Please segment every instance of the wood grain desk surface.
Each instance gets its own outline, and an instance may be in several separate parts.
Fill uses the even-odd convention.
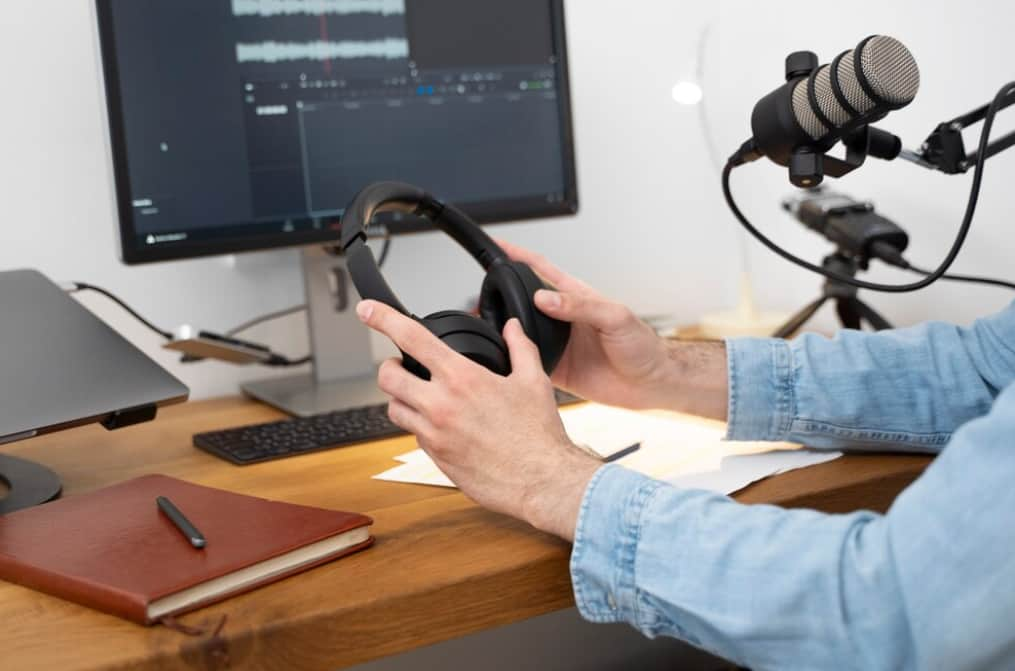
[[[370,477],[395,464],[391,458],[416,447],[412,438],[405,437],[245,467],[236,467],[191,447],[193,433],[277,419],[280,413],[240,397],[192,403],[163,410],[156,422],[114,432],[91,426],[3,447],[5,453],[38,461],[55,469],[63,480],[67,497],[147,473],[160,473],[215,487],[299,504],[363,512],[374,517],[377,543],[372,549],[180,618],[185,625],[203,626],[229,615],[220,641],[183,635],[161,626],[146,628],[12,584],[0,582],[0,664],[6,669],[223,669],[219,648],[224,645],[232,668],[271,669],[334,669],[573,606],[568,570],[569,545],[508,518],[482,510],[454,490],[376,481]],[[863,508],[883,510],[927,466],[927,458],[896,455],[852,456],[761,482],[739,493],[736,499],[841,512]]]

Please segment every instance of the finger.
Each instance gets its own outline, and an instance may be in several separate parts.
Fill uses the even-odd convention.
[[[388,408],[388,416],[392,423],[406,431],[417,436],[426,434],[428,425],[426,419],[418,412],[408,405],[396,399],[392,399],[389,403]]]
[[[520,322],[517,318],[512,318],[506,324],[503,333],[509,352],[512,368],[512,375],[532,376],[544,374],[538,348],[526,335]]]
[[[430,384],[409,372],[403,367],[400,359],[389,359],[382,363],[378,371],[378,386],[383,392],[413,408],[425,411],[426,407],[426,400],[432,396]]]
[[[371,300],[363,300],[356,307],[358,318],[370,328],[390,338],[400,350],[410,355],[434,374],[446,372],[455,353],[443,343],[420,323],[408,317],[385,304]]]
[[[547,315],[562,321],[588,324],[602,333],[612,333],[628,325],[634,317],[624,306],[607,300],[595,294],[587,295],[540,290],[536,292],[534,299],[536,306]]]
[[[512,260],[525,263],[543,279],[558,288],[567,291],[585,291],[590,288],[583,282],[569,275],[551,263],[542,255],[522,247],[498,239],[497,242]]]

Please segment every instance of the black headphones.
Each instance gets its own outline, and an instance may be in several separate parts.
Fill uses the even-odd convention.
[[[443,203],[417,187],[395,182],[380,182],[368,186],[356,196],[346,210],[342,220],[341,241],[351,278],[362,298],[377,300],[420,322],[452,349],[499,375],[508,375],[511,371],[509,351],[501,335],[507,320],[518,317],[526,334],[538,347],[544,372],[551,373],[564,353],[570,336],[570,324],[553,319],[540,312],[533,302],[535,291],[549,287],[525,264],[511,261],[500,247],[470,218],[452,205]],[[383,277],[372,252],[366,243],[368,225],[375,215],[384,212],[398,212],[424,217],[455,240],[479,262],[486,272],[480,295],[479,308],[481,319],[463,311],[441,311],[421,319],[411,314],[401,303]],[[425,380],[430,378],[429,370],[403,352],[403,367]]]

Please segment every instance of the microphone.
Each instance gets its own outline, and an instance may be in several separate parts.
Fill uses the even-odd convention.
[[[918,66],[910,51],[899,41],[889,36],[875,35],[865,39],[854,49],[842,53],[829,64],[818,67],[816,56],[810,52],[795,52],[786,59],[786,83],[760,100],[754,108],[751,121],[753,136],[730,160],[735,166],[765,157],[780,165],[789,166],[791,181],[798,186],[812,187],[820,183],[825,174],[840,177],[862,165],[867,155],[889,160],[898,156],[903,146],[897,136],[868,126],[913,101],[919,89],[920,77]],[[824,156],[840,140],[846,145],[847,155],[845,160]]]

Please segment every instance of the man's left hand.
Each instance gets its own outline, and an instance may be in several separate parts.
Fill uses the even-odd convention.
[[[522,519],[547,532],[572,541],[584,490],[601,463],[575,447],[567,436],[557,410],[552,384],[542,369],[538,349],[525,334],[517,318],[505,325],[503,335],[509,349],[512,372],[507,378],[491,372],[449,348],[420,323],[379,302],[367,300],[357,306],[357,314],[366,325],[390,338],[401,349],[431,371],[431,380],[425,381],[404,370],[399,359],[384,361],[378,373],[379,388],[391,397],[388,414],[393,423],[415,435],[419,444],[462,492],[484,507]]]

